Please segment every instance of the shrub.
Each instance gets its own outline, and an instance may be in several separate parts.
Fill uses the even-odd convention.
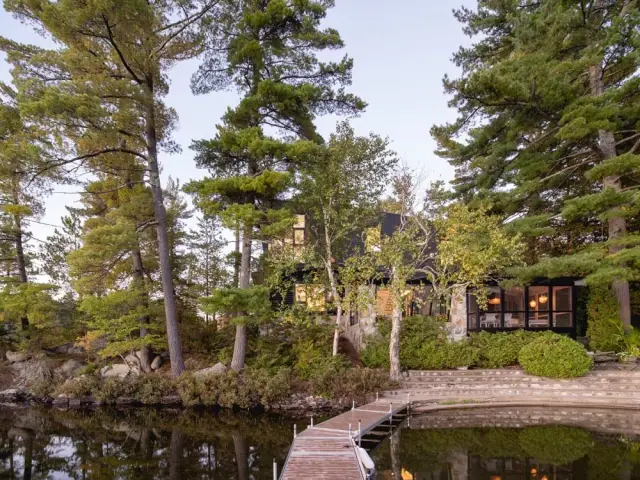
[[[460,341],[458,342],[448,343],[442,346],[445,350],[445,368],[452,368],[472,366],[476,365],[479,357],[479,353],[477,349],[467,341]]]
[[[534,332],[528,332],[523,330],[519,330],[515,332],[502,332],[492,333],[486,332],[475,333],[470,335],[470,344],[476,348],[478,352],[477,366],[483,368],[500,368],[517,364],[518,360],[518,355],[523,346],[531,342],[539,334]]]
[[[273,403],[287,398],[291,392],[291,374],[290,369],[285,368],[281,368],[274,372],[270,369],[265,369],[249,368],[244,371],[243,378],[244,385],[249,397],[249,403],[252,405],[260,405],[267,406]]]
[[[97,400],[106,403],[114,403],[120,397],[135,397],[135,387],[132,381],[128,379],[122,379],[115,377],[108,377],[100,384],[96,385],[92,393]]]
[[[393,384],[389,381],[389,375],[388,371],[363,368],[344,368],[340,369],[329,369],[323,372],[315,374],[310,380],[310,387],[313,394],[335,399],[354,399],[362,397],[369,393],[380,391],[390,388]]]
[[[360,353],[361,360],[366,367],[371,368],[389,368],[389,345],[387,339],[378,336],[368,338],[365,348]]]
[[[624,347],[623,337],[621,335],[624,331],[622,323],[620,319],[619,310],[616,298],[611,288],[606,286],[595,286],[589,288],[589,297],[587,305],[588,324],[587,331],[587,335],[589,346],[592,350],[605,351],[613,351],[617,352],[621,351]]]
[[[200,388],[196,377],[191,373],[184,373],[177,379],[176,388],[182,401],[185,406],[191,406],[201,404],[200,395]]]
[[[77,398],[91,395],[99,389],[100,385],[98,377],[87,375],[70,379],[55,389],[54,395],[65,395],[71,398]]]
[[[550,332],[545,332],[523,347],[518,356],[519,362],[526,372],[535,375],[556,378],[566,378],[582,376],[588,372],[592,364],[592,360],[583,346],[567,337]]]
[[[162,397],[171,393],[175,390],[174,382],[170,378],[155,374],[150,374],[139,377],[134,383],[134,398],[144,404],[157,404],[161,403]]]

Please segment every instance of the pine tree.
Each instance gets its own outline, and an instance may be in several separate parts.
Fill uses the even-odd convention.
[[[47,275],[53,283],[57,285],[67,293],[74,294],[71,284],[71,280],[69,274],[69,266],[67,260],[68,255],[73,251],[77,250],[81,247],[82,225],[82,220],[76,208],[66,207],[69,214],[60,218],[61,226],[55,228],[53,234],[48,236],[39,249],[38,257],[43,273]]]
[[[153,200],[168,341],[173,375],[179,375],[184,369],[170,261],[170,249],[158,158],[159,149],[174,151],[176,147],[168,137],[176,121],[175,112],[164,104],[162,99],[168,90],[167,71],[175,62],[196,56],[201,48],[200,25],[214,13],[218,0],[172,1],[153,3],[138,1],[123,2],[114,0],[99,2],[7,0],[5,9],[50,34],[63,48],[56,52],[43,52],[34,48],[4,43],[4,50],[22,59],[18,68],[36,84],[25,83],[25,89],[40,95],[33,106],[42,117],[64,129],[64,137],[71,139],[76,157],[62,159],[58,164],[85,163],[91,158],[103,170],[111,154],[129,153],[142,161],[147,172]]]
[[[298,165],[315,151],[315,142],[322,142],[313,123],[315,115],[329,113],[356,113],[364,108],[364,102],[343,90],[350,82],[352,61],[346,58],[336,63],[322,63],[315,57],[319,51],[341,48],[343,43],[335,29],[320,29],[320,23],[334,2],[328,0],[318,1],[251,0],[237,1],[224,0],[221,4],[220,21],[209,29],[204,61],[191,81],[195,93],[205,93],[235,84],[244,95],[238,107],[227,111],[214,139],[194,143],[199,165],[208,168],[214,177],[191,185],[189,190],[197,194],[197,202],[206,215],[220,215],[224,225],[230,229],[240,228],[241,239],[238,289],[232,288],[228,293],[236,307],[255,305],[257,296],[267,291],[262,288],[252,291],[251,280],[252,241],[265,239],[282,234],[283,228],[292,227],[293,219],[281,206]],[[231,367],[236,370],[244,369],[247,339],[245,320],[254,312],[239,311],[233,357]],[[280,132],[280,137],[271,137],[264,131],[265,127]],[[239,299],[239,291],[245,290],[247,299]]]
[[[154,237],[150,233],[149,227],[154,223],[151,190],[143,184],[138,163],[129,161],[129,170],[125,170],[127,157],[122,161],[120,172],[129,172],[119,176],[107,175],[89,184],[83,197],[85,207],[81,212],[86,218],[83,227],[82,246],[68,254],[73,285],[81,298],[80,309],[87,314],[89,327],[87,341],[104,336],[109,340],[109,346],[100,353],[107,356],[123,354],[140,350],[140,365],[145,372],[150,370],[150,351],[153,346],[158,346],[163,338],[161,329],[157,324],[157,310],[149,299],[155,287],[152,275],[157,269],[157,256]]]
[[[51,170],[35,179],[31,177],[30,172],[39,168],[47,162],[47,137],[36,124],[29,122],[21,113],[18,101],[18,93],[8,85],[0,84],[0,239],[5,245],[2,252],[7,255],[3,257],[6,287],[3,293],[6,315],[9,304],[22,305],[14,310],[24,312],[19,321],[23,331],[27,330],[30,322],[28,312],[36,298],[30,296],[36,292],[40,302],[55,288],[49,285],[30,285],[29,273],[32,268],[32,256],[27,251],[27,244],[31,237],[29,225],[44,213],[43,197],[49,184],[56,178],[56,170]]]
[[[223,249],[226,243],[222,238],[221,227],[218,220],[214,217],[201,216],[197,222],[196,228],[190,230],[188,240],[187,275],[190,295],[197,299],[210,296],[213,290],[225,286],[229,280],[229,275],[225,268],[225,262],[223,256]],[[205,313],[205,322],[208,323],[213,320],[208,313]]]
[[[518,273],[523,280],[536,276],[586,276],[588,283],[611,284],[618,300],[622,321],[630,322],[629,281],[639,278],[640,241],[638,237],[640,142],[640,108],[638,67],[640,8],[635,1],[588,0],[577,2],[551,0],[543,2],[502,2],[480,1],[477,11],[462,9],[456,13],[467,34],[480,38],[472,47],[460,49],[453,59],[464,72],[458,80],[444,79],[445,91],[453,95],[450,105],[458,109],[459,117],[453,124],[432,128],[439,143],[439,153],[456,167],[456,189],[459,196],[472,204],[490,205],[493,211],[514,220],[511,226],[529,236],[532,267]]]

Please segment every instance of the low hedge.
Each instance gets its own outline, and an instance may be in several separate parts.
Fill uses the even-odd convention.
[[[591,367],[591,360],[581,345],[567,337],[547,332],[535,332],[520,330],[513,332],[504,332],[494,333],[484,332],[471,334],[468,340],[452,342],[441,336],[433,335],[418,342],[401,338],[400,365],[405,369],[430,370],[451,369],[460,367],[501,368],[520,364],[527,369],[520,359],[521,351],[525,351],[523,357],[532,374],[535,370],[537,375],[555,377],[569,377],[583,375]],[[389,350],[387,337],[379,336],[369,339],[366,346],[361,353],[361,359],[366,366],[372,368],[389,368]],[[535,346],[527,349],[535,341]],[[542,355],[548,355],[544,361]]]
[[[568,337],[550,332],[544,332],[521,349],[518,358],[520,364],[527,373],[535,375],[556,378],[567,378],[583,376],[590,370],[593,362],[583,346]]]

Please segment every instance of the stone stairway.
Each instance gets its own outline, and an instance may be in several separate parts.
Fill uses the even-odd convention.
[[[385,397],[396,398],[400,401],[406,401],[408,393],[413,404],[506,402],[523,405],[565,404],[570,405],[601,406],[627,408],[640,408],[640,370],[621,370],[607,369],[595,370],[583,377],[572,379],[551,379],[529,375],[518,369],[505,369],[495,370],[484,370],[416,371],[407,372],[399,390],[384,392]]]

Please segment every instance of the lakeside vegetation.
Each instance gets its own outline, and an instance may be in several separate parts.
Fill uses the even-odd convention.
[[[453,182],[422,185],[381,133],[360,134],[346,119],[365,113],[366,102],[350,90],[354,60],[347,56],[328,61],[326,55],[345,46],[338,32],[324,24],[333,0],[194,0],[189,2],[5,0],[5,9],[55,43],[47,49],[0,37],[0,47],[11,69],[11,84],[0,83],[0,259],[2,271],[0,350],[37,356],[77,348],[84,365],[69,377],[55,374],[52,358],[20,370],[17,376],[44,394],[92,395],[106,400],[129,396],[154,404],[161,390],[179,393],[184,402],[246,407],[273,403],[296,391],[336,398],[368,393],[389,385],[381,372],[364,369],[338,345],[352,313],[374,303],[370,286],[386,284],[393,313],[377,322],[378,335],[367,338],[361,360],[370,368],[386,368],[391,381],[400,381],[403,368],[503,367],[519,363],[531,373],[556,377],[584,375],[592,363],[582,345],[549,333],[474,334],[461,343],[448,340],[440,318],[406,316],[407,285],[418,274],[431,285],[429,303],[450,305],[456,291],[474,290],[480,305],[487,303],[487,284],[524,284],[538,277],[584,279],[589,288],[586,308],[588,348],[616,352],[627,358],[640,357],[640,335],[630,324],[639,293],[631,287],[640,280],[640,7],[634,2],[501,2],[479,1],[477,12],[464,8],[454,13],[475,43],[453,55],[461,78],[444,78],[444,89],[459,117],[453,123],[432,127],[438,154],[457,169]],[[193,139],[189,147],[208,176],[200,179],[163,179],[159,154],[176,154],[180,148],[171,137],[179,118],[166,102],[174,64],[190,60],[196,65],[190,84],[194,95],[211,95],[235,87],[241,98],[227,110],[208,139]],[[43,218],[51,191],[61,185],[75,190],[79,198],[49,237],[36,244],[32,230]],[[141,379],[105,380],[101,368],[121,361]],[[390,236],[375,231],[383,211],[397,214],[400,222]],[[342,119],[325,139],[317,129],[318,118],[329,114]],[[193,372],[220,362],[225,372],[197,380]]]

